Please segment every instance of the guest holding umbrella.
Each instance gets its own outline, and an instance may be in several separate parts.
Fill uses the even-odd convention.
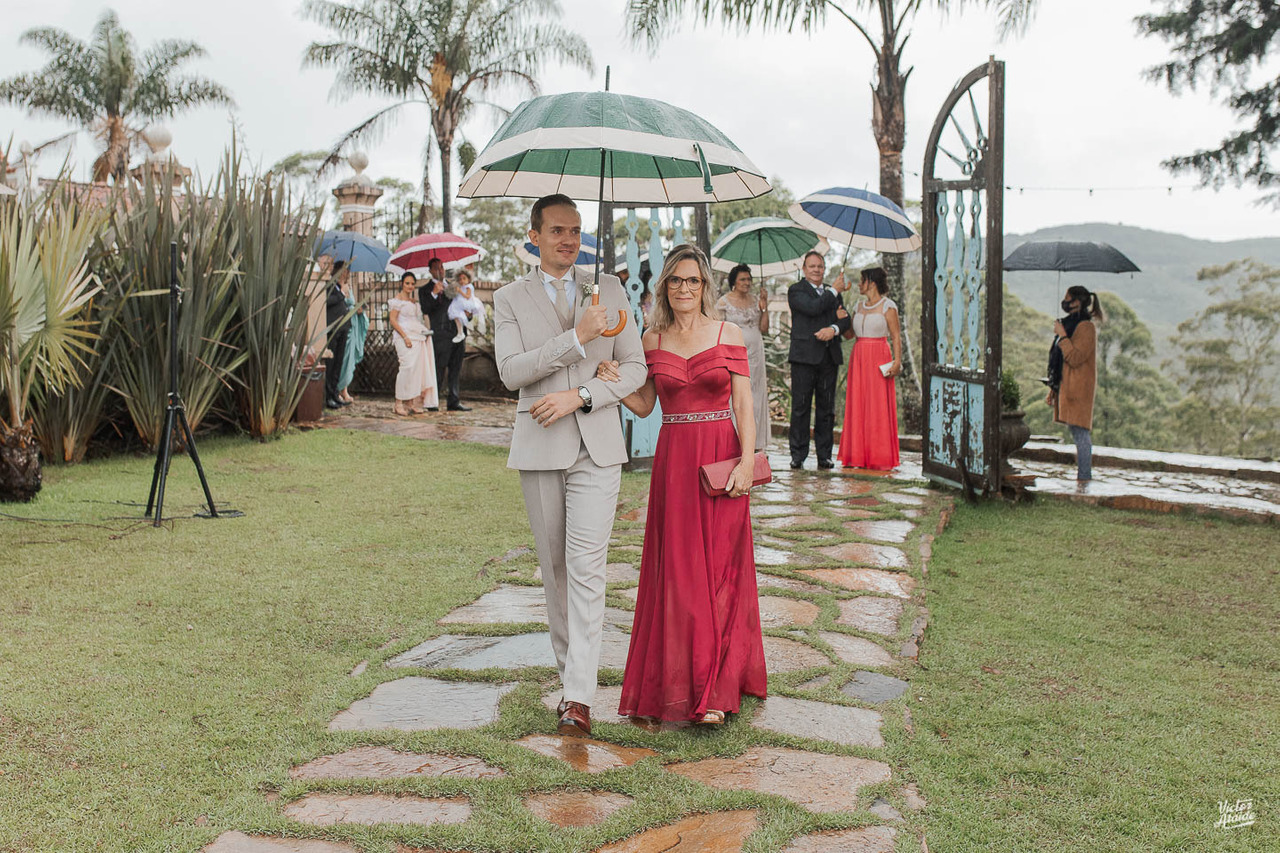
[[[747,264],[737,264],[728,274],[729,291],[719,298],[715,306],[726,320],[741,328],[747,351],[756,428],[755,437],[755,451],[764,450],[768,443],[770,431],[765,357],[763,336],[769,332],[768,294],[762,285],[754,299],[751,292],[753,283],[751,270]]]
[[[847,373],[845,416],[839,451],[842,466],[877,470],[891,470],[899,465],[899,452],[895,378],[901,371],[901,339],[899,313],[896,305],[887,295],[888,287],[885,269],[873,266],[861,271],[859,289],[862,298],[854,312],[851,332],[856,338]]]
[[[1084,287],[1079,285],[1068,288],[1060,307],[1067,315],[1053,324],[1055,338],[1050,350],[1048,375],[1050,389],[1046,401],[1054,411],[1054,421],[1068,426],[1077,448],[1078,481],[1082,483],[1091,481],[1091,427],[1097,377],[1096,352],[1097,331],[1094,323],[1104,322],[1105,316],[1097,296]]]
[[[349,323],[345,321],[349,312],[348,289],[349,269],[344,261],[334,261],[331,277],[326,288],[326,323],[330,328],[328,346],[331,356],[326,365],[326,390],[325,407],[331,409],[336,409],[346,404],[339,397],[339,380],[349,333]]]

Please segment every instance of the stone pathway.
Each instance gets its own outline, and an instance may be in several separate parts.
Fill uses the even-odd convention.
[[[266,796],[279,819],[267,827],[243,826],[221,833],[206,853],[342,853],[393,848],[399,853],[509,849],[618,853],[739,851],[750,837],[754,851],[883,853],[924,846],[923,802],[907,774],[890,760],[913,734],[906,694],[928,613],[916,592],[927,567],[931,541],[949,514],[950,496],[925,488],[909,468],[893,477],[788,470],[785,457],[774,457],[775,481],[752,499],[770,698],[744,701],[742,712],[720,730],[620,717],[616,713],[633,611],[646,509],[644,493],[623,501],[610,545],[605,640],[592,740],[556,735],[554,708],[560,697],[536,558],[530,548],[519,548],[488,563],[495,588],[444,616],[419,636],[401,638],[351,670],[350,702],[328,721],[328,749],[282,772],[288,780]],[[417,424],[408,432],[393,422],[392,431],[416,435],[440,425]]]

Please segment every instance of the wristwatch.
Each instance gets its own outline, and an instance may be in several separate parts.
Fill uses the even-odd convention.
[[[583,404],[581,410],[584,413],[590,413],[592,410],[592,398],[588,389],[584,386],[578,386],[577,392]]]

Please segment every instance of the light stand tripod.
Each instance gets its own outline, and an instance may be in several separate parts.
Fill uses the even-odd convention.
[[[156,463],[145,515],[154,518],[154,527],[161,526],[166,481],[170,464],[175,421],[180,423],[187,451],[193,461],[203,489],[209,511],[206,517],[213,518],[239,516],[243,513],[225,511],[221,516],[216,509],[196,448],[194,439],[186,417],[185,408],[178,391],[178,311],[182,294],[177,271],[177,242],[170,242],[171,274],[169,324],[169,391],[164,426],[158,442]]]

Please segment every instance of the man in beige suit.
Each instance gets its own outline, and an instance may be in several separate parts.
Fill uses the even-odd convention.
[[[588,295],[593,277],[574,268],[581,241],[581,218],[572,199],[554,194],[538,200],[532,208],[529,239],[540,250],[540,268],[494,292],[495,354],[501,379],[508,388],[520,392],[508,466],[520,471],[522,488],[542,570],[551,637],[563,687],[558,729],[563,735],[590,735],[590,710],[596,688],[605,602],[605,568],[623,462],[627,460],[618,408],[620,399],[637,390],[647,377],[647,365],[634,321],[615,337],[601,336],[621,308],[631,317],[630,304],[616,276],[600,277],[600,305],[591,307]],[[608,360],[619,362],[620,382],[603,382],[595,377],[598,363]]]

